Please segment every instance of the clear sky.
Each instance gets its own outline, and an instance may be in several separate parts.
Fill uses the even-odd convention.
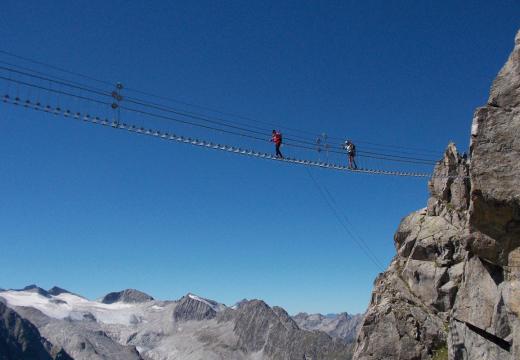
[[[3,1],[0,17],[1,49],[133,88],[249,117],[249,123],[266,123],[356,140],[360,151],[371,142],[385,145],[378,150],[393,151],[399,146],[428,149],[428,158],[439,158],[450,139],[466,150],[473,110],[486,102],[491,82],[509,54],[520,23],[520,3],[516,1],[202,1]],[[253,159],[162,141],[65,120],[0,103],[0,288],[18,288],[34,282],[45,288],[57,285],[92,298],[126,288],[137,288],[161,299],[175,299],[190,291],[231,305],[242,298],[259,298],[293,312],[361,312],[367,307],[374,279],[380,270],[365,255],[338,222],[303,167]],[[401,218],[426,204],[428,182],[422,179],[379,177],[314,169],[311,174],[330,191],[339,210],[349,218],[349,229],[363,239],[386,268],[394,254],[393,235]],[[269,143],[253,143],[251,147],[272,152]],[[395,166],[368,160],[366,166]],[[2,55],[0,60],[23,64],[18,60]],[[287,156],[293,149],[284,147]]]

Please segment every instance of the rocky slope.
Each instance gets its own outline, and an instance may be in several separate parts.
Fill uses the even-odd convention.
[[[14,311],[9,308],[0,300],[0,359],[5,360],[36,359],[34,360],[66,360],[71,359],[65,351],[60,348],[54,346],[44,338],[42,338],[37,328]]]
[[[110,304],[118,302],[129,303],[140,303],[155,300],[151,296],[140,291],[133,289],[128,289],[118,292],[112,292],[104,296],[100,301],[105,304]]]
[[[308,330],[316,330],[325,332],[334,338],[342,339],[348,343],[355,341],[363,318],[363,314],[358,314],[352,315],[345,313],[330,315],[314,314],[300,313],[292,317],[300,328]]]
[[[323,332],[301,330],[297,324],[282,308],[269,306],[261,300],[243,301],[231,308],[219,303],[191,294],[186,295],[177,301],[158,301],[145,294],[132,290],[123,291],[109,296],[107,301],[91,301],[62,289],[54,288],[48,291],[33,286],[20,290],[1,291],[0,298],[9,306],[8,310],[17,316],[52,343],[64,348],[74,359],[141,359],[148,360],[233,359],[240,360],[279,359],[351,359],[352,346]]]
[[[431,195],[427,207],[409,215],[401,222],[394,239],[397,254],[386,271],[376,279],[371,301],[356,343],[354,359],[494,359],[507,360],[520,359],[520,31],[515,40],[515,49],[494,82],[487,106],[477,109],[473,120],[469,161],[461,157],[453,144],[449,145],[443,159],[436,167],[429,185]]]

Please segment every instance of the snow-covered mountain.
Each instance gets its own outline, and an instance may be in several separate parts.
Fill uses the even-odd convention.
[[[33,285],[20,290],[0,290],[0,300],[7,308],[36,329],[49,344],[48,348],[61,349],[75,359],[142,359],[147,360],[172,359],[237,359],[351,359],[351,345],[340,339],[335,339],[324,332],[302,330],[297,324],[282,308],[269,306],[260,300],[243,300],[232,308],[220,303],[190,293],[175,301],[159,301],[144,293],[130,289],[108,294],[99,300],[93,301],[58,287],[46,290]]]
[[[0,297],[0,359],[5,360],[15,359],[62,360],[69,360],[71,359],[65,351],[59,347],[56,347],[42,337],[36,327],[28,321],[24,319],[13,310],[6,306],[3,300]]]

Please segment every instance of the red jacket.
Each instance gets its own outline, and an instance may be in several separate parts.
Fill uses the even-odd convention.
[[[282,140],[282,136],[281,133],[277,132],[272,135],[272,139],[271,140],[277,145],[281,144]]]

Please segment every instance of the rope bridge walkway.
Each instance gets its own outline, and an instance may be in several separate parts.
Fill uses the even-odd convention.
[[[279,158],[271,154],[224,144],[219,144],[208,141],[192,138],[172,133],[164,132],[154,129],[146,128],[120,122],[115,120],[103,119],[99,117],[81,113],[48,105],[44,106],[38,102],[34,102],[28,99],[23,100],[18,97],[13,98],[6,94],[3,97],[3,101],[9,104],[22,106],[29,109],[48,113],[78,120],[115,129],[124,130],[134,133],[187,144],[210,149],[223,151],[236,154],[270,160],[313,167],[358,173],[378,175],[423,178],[430,178],[435,177],[430,173],[413,172],[393,171],[374,169],[360,168],[354,169],[347,166],[333,163],[287,157],[283,158]],[[459,176],[434,176],[436,177],[451,178],[461,177]]]

